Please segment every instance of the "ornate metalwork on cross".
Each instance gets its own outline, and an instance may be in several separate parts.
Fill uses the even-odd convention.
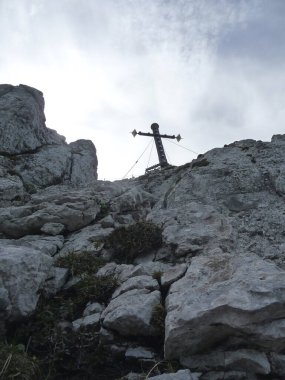
[[[179,133],[177,136],[173,135],[160,134],[159,131],[159,126],[157,123],[153,123],[151,126],[153,133],[137,132],[134,128],[134,130],[135,131],[131,132],[134,137],[137,135],[144,136],[153,137],[155,142],[159,161],[159,164],[154,165],[146,169],[146,171],[148,171],[154,169],[158,167],[164,168],[168,166],[170,166],[167,160],[163,145],[161,138],[164,138],[175,139],[179,142],[182,139]]]

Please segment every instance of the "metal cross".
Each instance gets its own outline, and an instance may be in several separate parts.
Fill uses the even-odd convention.
[[[168,166],[169,166],[165,153],[161,138],[164,138],[177,139],[178,142],[182,139],[179,133],[177,136],[173,135],[165,135],[167,134],[161,135],[159,132],[159,126],[157,123],[153,123],[151,126],[153,133],[136,132],[135,128],[133,132],[131,132],[134,137],[137,135],[144,136],[154,137],[155,142],[159,161],[159,164],[154,165],[146,169],[146,171],[159,167],[164,168]]]

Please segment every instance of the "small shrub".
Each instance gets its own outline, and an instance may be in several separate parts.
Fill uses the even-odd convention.
[[[166,314],[165,307],[161,304],[159,304],[155,306],[153,310],[151,319],[151,323],[160,333],[160,335],[164,336],[165,326],[165,320]]]
[[[155,271],[152,275],[153,279],[157,280],[160,285],[161,283],[161,278],[163,274],[163,272],[161,271]]]
[[[109,204],[102,201],[99,201],[100,209],[100,210],[96,216],[96,221],[98,221],[102,219],[108,215],[110,211],[110,206]]]
[[[108,239],[109,246],[114,249],[116,257],[119,261],[127,263],[132,263],[135,258],[140,255],[148,252],[152,250],[161,246],[162,242],[162,229],[158,226],[151,222],[141,221],[129,226],[123,226],[116,229],[111,233]]]
[[[6,344],[0,343],[0,379],[3,380],[13,379],[30,380],[37,380],[39,377],[39,367],[37,359],[28,355],[25,351],[24,346],[20,344],[18,345]]]
[[[109,275],[103,276],[98,277],[93,275],[86,275],[81,277],[81,281],[74,286],[77,296],[74,302],[80,304],[86,305],[87,302],[92,301],[96,302],[103,303],[107,305],[113,293],[117,287],[118,283],[117,279],[113,276]]]
[[[101,266],[102,266],[106,263],[103,260],[95,256],[90,252],[85,252],[77,253],[71,252],[66,256],[58,258],[56,262],[56,266],[68,268],[73,276],[78,276],[85,274],[95,274]]]

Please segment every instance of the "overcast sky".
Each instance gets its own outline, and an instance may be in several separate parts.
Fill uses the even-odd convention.
[[[121,179],[135,162],[151,140],[147,137],[133,137],[130,133],[133,129],[148,132],[153,121],[159,123],[161,133],[181,134],[184,139],[179,144],[198,153],[241,139],[269,140],[273,134],[285,132],[285,0],[0,0],[0,83],[26,84],[41,90],[45,96],[47,125],[66,137],[68,142],[82,138],[91,139],[96,146],[99,162],[98,173],[100,179]],[[197,156],[188,150],[180,148],[164,139],[164,145],[170,164],[179,165],[190,161]],[[143,174],[146,166],[157,163],[156,151],[150,147],[128,176]]]

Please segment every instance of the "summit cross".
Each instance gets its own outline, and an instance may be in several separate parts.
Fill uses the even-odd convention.
[[[166,156],[161,138],[164,138],[175,139],[179,142],[182,139],[179,133],[177,136],[173,135],[161,134],[159,132],[159,126],[157,123],[153,123],[151,126],[153,133],[137,132],[134,128],[134,130],[135,131],[131,132],[134,137],[137,135],[144,136],[153,137],[155,142],[159,161],[159,164],[154,165],[146,169],[146,171],[148,171],[154,169],[158,167],[164,168],[168,166],[169,166]]]

